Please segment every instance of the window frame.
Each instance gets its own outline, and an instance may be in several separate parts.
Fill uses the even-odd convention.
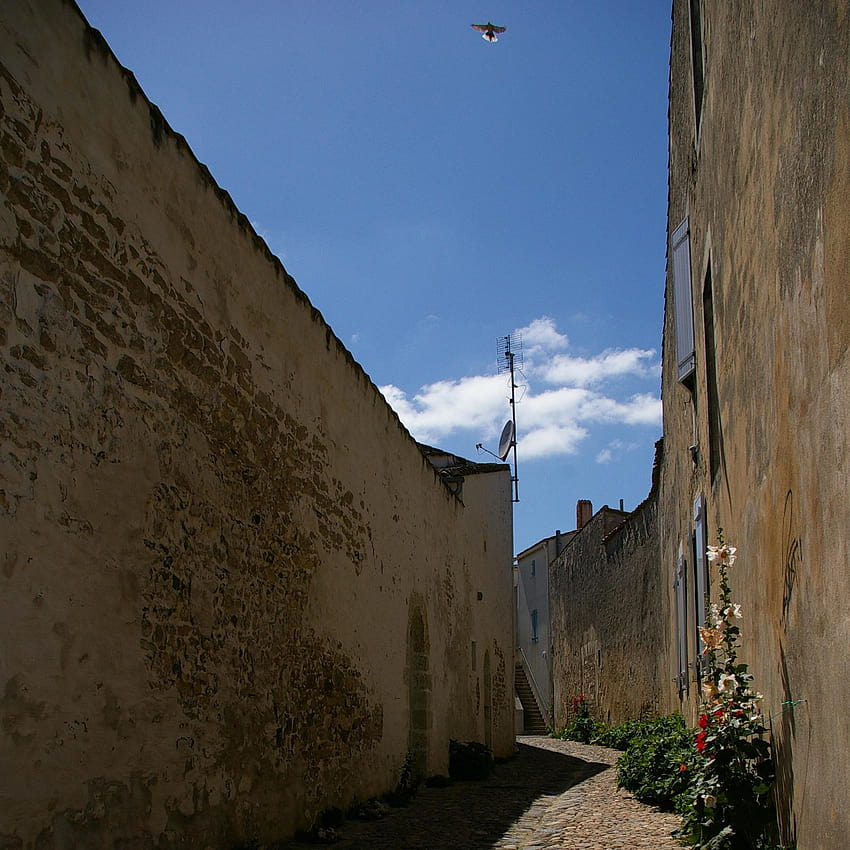
[[[674,572],[673,586],[676,629],[676,645],[677,671],[674,680],[681,700],[689,691],[688,660],[687,607],[687,562],[680,546],[680,551]]]
[[[701,670],[702,654],[704,647],[698,628],[706,624],[710,587],[710,578],[708,570],[707,551],[706,507],[704,497],[701,492],[694,500],[693,517],[694,527],[692,540],[694,584],[694,609],[695,613],[694,634],[694,642],[695,652],[694,667],[697,680],[701,679]]]

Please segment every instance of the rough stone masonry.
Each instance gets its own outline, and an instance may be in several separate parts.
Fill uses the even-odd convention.
[[[417,764],[430,773],[446,772],[449,738],[488,740],[498,754],[512,748],[511,581],[510,472],[502,466],[468,480],[462,502],[448,491],[366,375],[232,203],[69,0],[10,1],[0,11],[0,511],[3,664],[0,670],[0,847],[189,847],[284,838],[331,805],[343,806],[394,787],[415,742]],[[413,621],[427,654],[409,652]]]

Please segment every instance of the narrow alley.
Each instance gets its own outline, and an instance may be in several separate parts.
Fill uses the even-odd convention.
[[[391,810],[382,820],[366,822],[346,821],[335,847],[377,850],[465,850],[475,848],[498,850],[681,850],[681,846],[670,834],[679,824],[679,818],[639,803],[629,794],[617,789],[615,767],[619,751],[540,736],[518,737],[518,756],[495,767],[489,779],[478,782],[456,782],[445,788],[422,788],[408,807]],[[293,841],[285,846],[289,850],[316,846]]]

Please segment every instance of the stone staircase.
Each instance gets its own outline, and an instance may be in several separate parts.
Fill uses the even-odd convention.
[[[519,662],[515,667],[515,692],[523,707],[524,721],[524,734],[535,735],[548,735],[548,729],[530,685],[523,665]]]

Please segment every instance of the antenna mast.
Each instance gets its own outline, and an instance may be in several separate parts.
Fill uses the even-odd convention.
[[[511,412],[511,418],[513,425],[513,437],[511,443],[511,447],[513,455],[513,473],[512,480],[514,493],[513,502],[519,502],[518,489],[517,454],[516,427],[516,398],[515,367],[521,367],[523,363],[522,346],[522,340],[520,334],[514,333],[497,338],[497,361],[499,372],[510,372],[511,394],[510,398]]]

